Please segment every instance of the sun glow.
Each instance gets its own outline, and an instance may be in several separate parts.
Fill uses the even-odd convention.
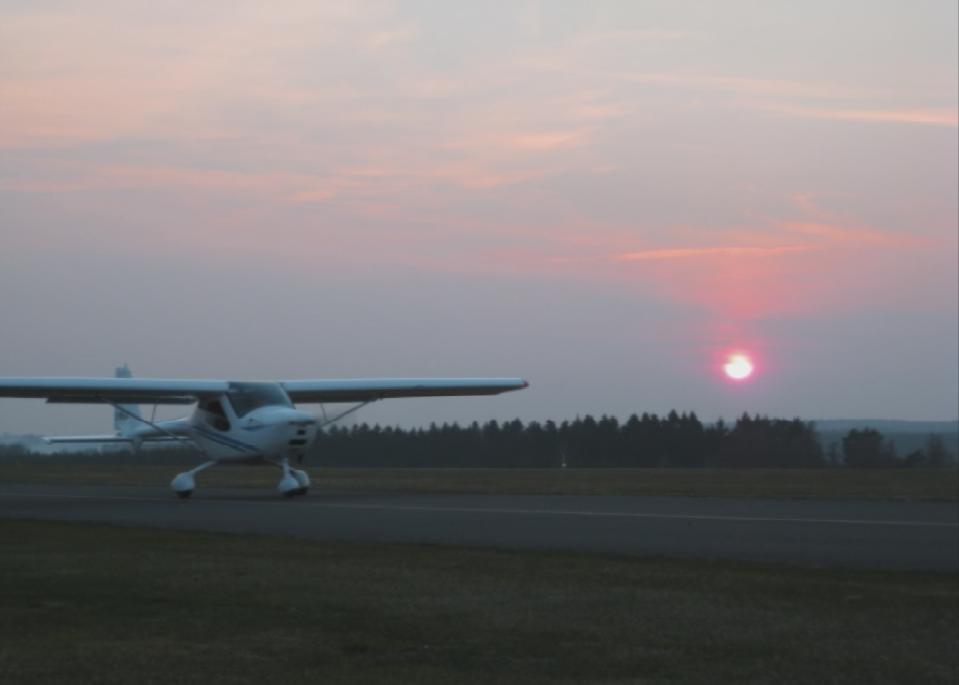
[[[754,366],[749,357],[743,354],[734,354],[729,356],[723,368],[723,370],[727,377],[736,381],[741,381],[750,377],[754,370]]]

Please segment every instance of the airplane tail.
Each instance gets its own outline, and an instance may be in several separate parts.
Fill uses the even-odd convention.
[[[137,418],[141,417],[140,406],[135,404],[121,404],[114,412],[114,428],[119,436],[130,436],[140,423]],[[125,364],[115,369],[115,377],[120,378],[132,378],[132,373],[127,364]]]

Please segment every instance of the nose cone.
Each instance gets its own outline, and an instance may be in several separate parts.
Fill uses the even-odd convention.
[[[249,413],[240,424],[247,441],[256,446],[260,453],[269,459],[290,458],[301,458],[315,437],[317,430],[317,420],[312,414],[290,407],[280,406],[269,406],[257,409]]]
[[[301,458],[315,437],[317,429],[317,420],[312,414],[292,408],[284,407],[271,407],[262,409],[256,417],[263,428],[255,433],[263,442],[263,452],[277,457]]]
[[[317,421],[313,416],[302,411],[289,409],[286,413],[284,427],[278,429],[286,433],[287,447],[287,454],[294,459],[302,459],[306,450],[316,435],[317,427]]]
[[[314,416],[306,412],[294,409],[287,409],[285,419],[288,423],[301,426],[303,427],[315,425],[317,421]]]

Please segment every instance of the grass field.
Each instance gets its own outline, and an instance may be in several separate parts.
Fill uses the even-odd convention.
[[[898,500],[959,501],[959,470],[879,469],[779,469],[775,470],[687,469],[355,469],[307,467],[317,490],[333,493],[363,491],[422,493],[650,495]],[[182,466],[130,465],[115,466],[33,462],[0,465],[0,483],[46,483],[166,485]],[[278,469],[264,466],[212,467],[197,478],[198,487],[248,487],[273,488],[278,480]]]
[[[954,576],[796,569],[757,564],[671,561],[556,553],[510,552],[445,547],[314,543],[275,538],[166,531],[63,523],[0,522],[0,683],[436,682],[440,683],[675,682],[955,682],[959,672],[959,587]]]

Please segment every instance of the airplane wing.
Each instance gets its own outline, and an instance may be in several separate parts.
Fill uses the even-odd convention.
[[[0,378],[0,397],[39,398],[51,403],[181,404],[192,404],[202,397],[217,396],[228,391],[231,383],[223,380],[152,379],[142,378]],[[360,402],[403,397],[490,395],[526,388],[529,384],[520,378],[373,378],[369,379],[341,379],[293,380],[280,382],[294,402]]]
[[[0,397],[39,398],[51,403],[181,404],[191,404],[201,397],[218,395],[227,391],[229,385],[227,381],[129,378],[0,378]]]
[[[490,395],[527,388],[528,382],[519,378],[370,378],[372,379],[304,380],[280,381],[292,400],[299,403],[360,402],[391,398],[408,397]]]

